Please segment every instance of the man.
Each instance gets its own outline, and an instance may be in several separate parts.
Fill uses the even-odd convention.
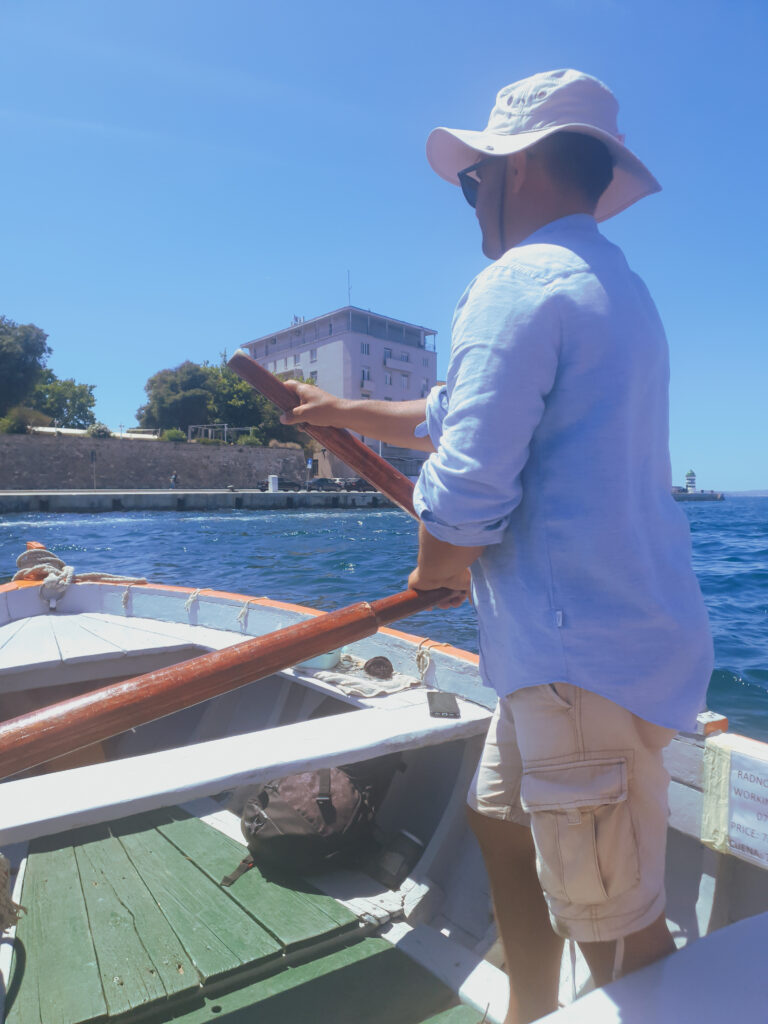
[[[653,176],[624,145],[616,125],[617,102],[602,82],[574,70],[535,75],[500,90],[485,131],[437,129],[428,137],[427,154],[433,170],[462,189],[480,223],[483,253],[494,261],[471,283],[455,310],[447,384],[420,403],[345,402],[294,384],[303,403],[284,422],[332,423],[398,444],[412,444],[415,430],[430,455],[415,487],[415,505],[421,519],[418,563],[408,582],[418,590],[449,586],[461,596],[471,588],[478,615],[482,675],[500,698],[469,798],[469,817],[485,858],[511,985],[507,1024],[531,1021],[555,1009],[563,937],[578,941],[598,985],[673,951],[664,913],[664,865],[668,781],[661,755],[677,728],[692,728],[712,670],[712,650],[706,615],[691,564],[687,522],[672,498],[668,443],[668,353],[663,329],[649,294],[617,248],[601,237],[596,224],[660,188]]]

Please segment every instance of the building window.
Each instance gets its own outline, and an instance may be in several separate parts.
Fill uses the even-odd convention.
[[[401,389],[406,390],[408,389],[408,376],[401,373],[400,381],[401,379]]]
[[[429,358],[427,357],[423,357],[422,362],[423,366],[428,367],[429,365]]]
[[[385,348],[384,351],[383,355],[385,362],[392,359],[392,349],[390,348]]]
[[[312,370],[311,372],[310,370],[310,379],[312,383],[316,384],[317,382],[318,377],[318,373],[316,370]]]
[[[406,352],[401,352],[400,355],[400,360],[406,362],[410,361],[409,360],[409,354]]]
[[[310,362],[316,362],[317,360],[317,349],[310,349]]]
[[[361,348],[361,354],[366,355],[370,355],[370,343],[366,342],[361,342],[360,350]]]
[[[370,381],[371,377],[370,372],[370,367],[362,367],[361,376],[362,381]]]
[[[392,385],[392,374],[390,373],[385,373],[384,376],[384,381],[385,385]]]
[[[300,362],[300,357],[298,354],[294,354],[293,359],[293,364],[294,366],[298,366]]]
[[[328,336],[332,335],[333,331],[333,322],[329,322],[328,329]]]

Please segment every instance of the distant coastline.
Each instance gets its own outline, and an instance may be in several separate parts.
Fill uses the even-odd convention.
[[[724,491],[723,494],[729,497],[768,497],[768,490],[747,490],[743,491]]]

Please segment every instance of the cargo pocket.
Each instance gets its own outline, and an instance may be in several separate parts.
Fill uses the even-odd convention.
[[[521,805],[530,815],[540,881],[546,895],[575,904],[599,904],[620,895],[634,886],[639,880],[638,849],[631,815],[627,802],[627,766],[624,758],[602,758],[563,764],[532,767],[524,771],[521,789]]]

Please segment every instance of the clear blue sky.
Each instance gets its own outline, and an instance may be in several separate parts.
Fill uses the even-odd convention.
[[[0,0],[0,94],[2,241],[0,248],[0,313],[47,330],[56,374],[96,385],[97,415],[114,429],[134,424],[148,375],[186,360],[215,360],[244,341],[346,304],[349,269],[353,304],[438,330],[439,373],[446,372],[452,308],[467,283],[484,265],[476,221],[457,191],[430,172],[424,154],[425,137],[433,126],[483,127],[498,87],[536,71],[571,66],[593,73],[611,87],[620,99],[620,131],[665,187],[603,227],[649,284],[666,323],[672,355],[671,444],[675,481],[693,466],[704,488],[768,488],[766,305],[766,128],[768,5],[764,0],[518,0],[347,2],[228,0]]]

